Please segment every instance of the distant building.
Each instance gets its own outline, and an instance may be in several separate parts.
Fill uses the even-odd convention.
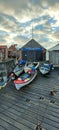
[[[8,58],[8,50],[6,45],[0,45],[0,61],[5,60]]]
[[[16,44],[12,45],[8,48],[8,57],[11,58],[16,58],[17,54]]]
[[[55,65],[59,65],[59,44],[57,44],[57,45],[49,49],[48,51],[49,55],[48,53],[49,57],[49,61],[53,63]]]
[[[27,61],[36,61],[34,62],[39,61],[44,61],[46,57],[46,49],[44,48],[37,42],[33,39],[32,39],[22,47],[22,59],[26,60]]]

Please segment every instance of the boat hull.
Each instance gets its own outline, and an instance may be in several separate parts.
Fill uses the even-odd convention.
[[[50,64],[48,64],[44,63],[41,67],[40,65],[39,68],[40,73],[44,75],[49,74],[52,68]]]
[[[23,72],[24,67],[21,68],[21,69],[15,72],[15,75],[18,76]]]
[[[37,70],[34,71],[36,72],[32,75],[30,79],[29,78],[25,79],[28,81],[27,82],[23,81],[23,83],[16,83],[14,80],[15,88],[18,90],[27,85],[31,83],[35,78],[37,74]],[[27,80],[27,79],[28,79],[29,80]]]
[[[13,80],[16,78],[23,72],[24,68],[25,65],[19,66],[18,64],[13,71],[9,74],[10,79]]]
[[[50,71],[51,70],[45,70],[45,68],[41,69],[40,68],[40,73],[44,75],[48,74]]]
[[[35,69],[38,69],[39,67],[39,62],[35,62],[34,61]]]

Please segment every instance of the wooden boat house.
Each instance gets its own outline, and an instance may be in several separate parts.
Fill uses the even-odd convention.
[[[17,53],[16,44],[15,45],[11,45],[8,49],[8,57],[11,58],[15,58]]]
[[[56,45],[48,50],[47,53],[48,60],[51,61],[49,62],[54,64],[52,65],[59,65],[59,44]]]
[[[21,48],[22,50],[22,59],[23,59],[27,61],[33,62],[44,61],[45,60],[46,50],[45,48],[44,48],[37,42],[33,39],[32,39]]]

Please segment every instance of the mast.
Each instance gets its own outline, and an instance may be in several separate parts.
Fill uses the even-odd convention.
[[[32,26],[32,40],[33,38],[33,24]]]

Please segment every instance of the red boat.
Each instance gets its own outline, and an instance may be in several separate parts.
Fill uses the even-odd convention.
[[[18,79],[14,80],[14,83],[17,90],[18,90],[24,86],[28,85],[30,83],[34,80],[37,75],[37,70],[35,69],[28,68],[30,69],[26,71],[28,72],[24,72]]]

